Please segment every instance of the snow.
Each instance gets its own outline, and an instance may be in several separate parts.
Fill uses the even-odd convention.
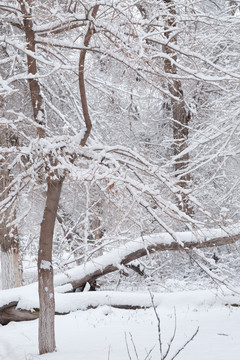
[[[50,270],[52,265],[51,262],[44,260],[42,260],[40,266],[40,268],[46,270]]]
[[[112,292],[108,291],[101,291],[97,292],[79,292],[67,294],[55,294],[56,312],[59,313],[66,313],[79,310],[85,310],[89,307],[94,307],[106,305],[112,305],[116,304],[120,306],[128,305],[133,306],[135,305],[141,307],[152,307],[152,302],[150,293],[121,292],[117,291]],[[154,294],[154,304],[162,308],[173,307],[179,308],[180,307],[184,307],[186,303],[190,302],[192,306],[198,307],[205,306],[223,306],[226,304],[240,304],[240,295],[236,294],[232,294],[229,290],[225,289],[220,291],[212,290],[213,291],[205,290],[201,290],[180,292],[168,293]],[[28,293],[24,296],[22,296],[18,303],[18,308],[26,310],[31,310],[34,308],[39,308],[39,304],[38,297],[32,293]],[[178,300],[176,305],[176,296]]]
[[[60,296],[62,292],[71,291],[73,287],[68,283],[71,281],[77,280],[100,269],[102,269],[108,265],[114,265],[121,268],[120,261],[129,254],[149,245],[156,244],[170,244],[173,240],[172,236],[167,233],[162,233],[160,234],[155,234],[136,239],[118,247],[101,256],[92,259],[85,264],[75,267],[60,274],[54,276],[56,299],[63,299],[64,295]],[[19,307],[23,306],[27,309],[31,309],[38,306],[38,302],[37,283],[35,283],[14,289],[1,291],[0,296],[0,307],[14,301],[17,302]],[[224,227],[221,229],[203,229],[193,232],[176,232],[175,236],[180,243],[195,242],[199,242],[224,236],[239,234],[239,224],[235,224],[234,227]],[[51,264],[44,260],[41,265],[48,269]],[[26,298],[29,301],[26,303]],[[61,312],[61,309],[56,311]],[[77,308],[71,309],[76,310]]]
[[[232,236],[240,233],[240,224],[234,224],[234,226],[228,227],[223,227],[219,229],[201,229],[194,231],[178,232],[172,233],[170,230],[169,233],[163,233],[150,235],[141,237],[110,251],[102,256],[95,258],[83,265],[77,266],[72,269],[67,271],[63,274],[56,275],[54,279],[54,284],[59,287],[69,282],[69,279],[76,280],[88,274],[94,273],[96,270],[105,268],[108,265],[114,265],[119,268],[121,260],[125,258],[128,254],[136,252],[140,249],[155,244],[170,245],[175,240],[182,245],[185,243],[191,242],[200,243],[206,240],[212,240],[210,239]]]
[[[152,348],[151,359],[156,360],[160,359],[159,352],[157,321],[153,308],[142,310],[128,310],[116,309],[106,305],[84,311],[76,311],[64,316],[56,315],[56,337],[57,349],[55,353],[39,356],[37,342],[38,320],[16,323],[12,322],[6,326],[0,326],[0,360],[31,360],[35,359],[48,360],[63,360],[67,359],[76,360],[121,360],[129,359],[127,348],[128,347],[132,359],[136,359],[133,342],[137,351],[139,360],[143,360]],[[176,335],[171,348],[168,359],[172,357],[179,348],[191,337],[199,326],[199,331],[195,338],[189,344],[177,357],[178,360],[238,360],[240,351],[239,337],[240,333],[240,308],[224,305],[237,297],[220,291],[209,291],[192,291],[177,293],[154,294],[154,300],[158,304],[157,311],[160,318],[162,343],[164,352],[172,335],[174,327],[174,307],[176,311]],[[127,293],[93,292],[91,293],[57,294],[57,302],[59,307],[63,306],[67,298],[72,309],[76,308],[77,299],[81,299],[81,305],[87,304],[87,298],[100,303],[108,303],[108,297],[124,303],[128,302],[151,303],[150,294]]]

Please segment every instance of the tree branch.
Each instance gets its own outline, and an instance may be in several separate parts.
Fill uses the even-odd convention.
[[[86,93],[84,76],[85,60],[87,50],[85,49],[81,51],[79,61],[79,84],[80,94],[82,106],[83,114],[86,127],[86,130],[82,139],[80,143],[81,146],[84,146],[89,136],[91,131],[92,125],[89,113],[88,108]],[[84,40],[84,47],[88,47],[92,36],[94,32],[93,29],[92,24],[90,21]],[[92,14],[91,14],[93,19],[95,19],[99,8],[99,5],[95,5],[93,8]]]
[[[93,259],[87,263],[79,266],[66,272],[63,277],[61,276],[55,278],[55,285],[61,286],[66,284],[71,285],[71,291],[82,286],[87,282],[91,282],[102,276],[120,269],[122,265],[125,265],[150,253],[154,253],[160,251],[180,251],[185,249],[204,248],[209,248],[217,246],[221,246],[229,244],[233,244],[240,240],[240,233],[236,235],[230,236],[210,237],[207,239],[199,234],[195,236],[192,234],[192,241],[182,241],[183,246],[171,238],[169,234],[164,233],[162,238],[160,233],[158,237],[152,237],[150,236],[138,239],[111,251],[104,255]],[[184,233],[178,233],[184,236]]]

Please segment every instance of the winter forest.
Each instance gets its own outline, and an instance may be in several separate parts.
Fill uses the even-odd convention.
[[[240,33],[240,1],[213,0],[2,0],[0,6],[0,360],[68,359],[109,360],[238,360],[240,355],[240,253]]]

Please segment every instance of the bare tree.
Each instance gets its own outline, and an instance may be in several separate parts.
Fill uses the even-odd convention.
[[[14,225],[21,219],[20,214],[8,213],[6,203],[15,204],[21,192],[34,193],[33,188],[44,200],[44,210],[40,230],[38,265],[40,309],[39,350],[41,354],[55,350],[54,327],[54,298],[52,252],[55,225],[62,189],[66,183],[96,184],[105,197],[111,198],[114,207],[120,199],[130,203],[128,210],[122,215],[130,230],[132,226],[137,234],[166,231],[171,237],[167,248],[187,250],[176,234],[177,227],[201,228],[205,226],[205,220],[219,225],[216,220],[189,192],[191,162],[190,164],[189,131],[191,112],[187,109],[182,81],[226,83],[233,79],[239,81],[239,75],[213,62],[208,56],[191,52],[188,47],[181,48],[176,26],[177,10],[175,2],[164,0],[165,8],[160,24],[158,15],[146,20],[146,13],[141,3],[140,11],[145,18],[140,20],[136,10],[136,2],[126,1],[110,4],[82,1],[60,2],[57,17],[48,11],[48,7],[36,1],[21,0],[11,2],[11,6],[0,3],[0,9],[6,17],[6,23],[25,36],[25,42],[15,41],[14,35],[1,37],[1,41],[21,55],[23,72],[16,59],[12,60],[12,67],[16,72],[1,80],[1,94],[17,91],[19,81],[28,81],[31,104],[31,114],[12,110],[13,121],[7,121],[10,129],[25,140],[23,145],[1,144],[1,158],[4,173],[2,186],[1,212],[8,219],[8,223]],[[173,123],[174,151],[173,162],[165,169],[160,166],[160,161],[150,155],[145,156],[123,144],[132,146],[131,137],[122,132],[123,141],[120,145],[118,128],[119,118],[114,114],[105,119],[109,102],[104,104],[102,115],[98,112],[102,99],[95,101],[96,92],[111,97],[112,103],[123,100],[116,99],[122,88],[122,78],[137,77],[144,88],[156,91],[157,97],[161,94],[161,101],[166,96],[170,97]],[[94,269],[80,279],[72,281],[73,288],[118,268],[115,264],[106,262],[104,267]],[[122,266],[139,257],[156,250],[167,249],[163,243],[141,247],[119,260]],[[107,63],[109,59],[114,63],[115,77],[112,83],[102,75],[102,79],[92,76],[98,62]],[[97,122],[104,119],[107,133],[115,133],[115,144],[106,146],[99,141],[98,131],[100,127]],[[121,236],[120,230],[112,241],[124,242],[133,235],[124,228],[126,236]],[[117,230],[123,229],[120,218],[114,221]],[[192,206],[198,209],[199,217],[192,217]],[[168,173],[174,163],[174,178]],[[72,241],[68,231],[64,229],[68,241]],[[129,108],[123,101],[118,108]],[[152,1],[151,6],[159,6],[159,1]],[[196,63],[201,65],[197,71],[193,71]],[[98,248],[110,243],[105,240]],[[173,203],[178,196],[178,207]],[[72,222],[68,220],[68,226],[73,227]],[[196,245],[188,242],[188,248]],[[127,85],[124,93],[129,93]],[[75,62],[79,54],[79,63]],[[76,95],[80,88],[80,97]],[[96,223],[95,230],[100,226]]]
[[[38,273],[39,295],[40,308],[39,321],[39,350],[40,354],[55,351],[55,339],[54,326],[55,306],[53,280],[52,255],[52,246],[54,229],[56,217],[62,186],[63,178],[59,177],[58,173],[55,174],[48,173],[48,169],[44,169],[47,171],[47,189],[46,202],[41,227],[39,243],[38,260]],[[20,5],[23,18],[23,28],[25,33],[27,46],[26,49],[28,51],[27,58],[28,75],[33,77],[28,79],[32,104],[33,116],[37,126],[37,131],[39,138],[45,138],[45,133],[44,127],[45,121],[45,116],[43,106],[43,101],[39,82],[37,76],[38,67],[37,66],[35,33],[33,29],[32,9],[32,5],[31,1],[18,0]],[[56,161],[50,158],[49,162]],[[54,174],[57,179],[53,180]],[[31,56],[32,53],[35,57]]]

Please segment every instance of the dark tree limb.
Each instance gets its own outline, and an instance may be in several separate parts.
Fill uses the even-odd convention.
[[[133,264],[130,264],[126,265],[126,267],[132,270],[138,274],[138,275],[143,276],[144,276],[144,271],[139,268],[141,267],[137,265],[137,266]]]
[[[15,304],[11,306],[6,307],[1,311],[0,312],[0,324],[2,325],[6,325],[12,321],[18,322],[23,321],[28,321],[37,319],[39,316],[39,309],[35,309],[34,312],[27,310],[18,309]],[[108,306],[115,308],[128,310],[145,309],[150,307],[152,306],[146,305],[132,305],[125,303],[127,304],[120,304],[113,302],[112,304],[108,304]],[[98,307],[98,305],[90,305],[84,310],[93,309],[94,309]],[[61,313],[55,312],[55,315],[64,315],[69,314],[69,312],[63,313]]]
[[[103,267],[104,258],[108,259],[110,258],[109,253],[98,258],[94,259],[94,263],[89,271],[83,275],[86,264],[79,266],[79,279],[71,281],[71,270],[66,273],[69,280],[64,283],[67,284],[71,284],[73,290],[82,286],[87,282],[92,282],[100,277],[115,271],[121,269],[121,265],[126,265],[133,261],[149,254],[161,251],[182,251],[186,249],[190,249],[213,248],[211,247],[233,244],[240,240],[240,234],[234,236],[228,237],[221,237],[197,242],[197,241],[184,242],[183,246],[173,240],[172,242],[166,243],[162,242],[158,243],[153,243],[145,247],[144,244],[134,251],[129,250],[129,252],[126,250],[124,255],[120,260],[118,265],[113,264],[115,257],[117,249],[112,251],[112,255],[113,260],[108,262],[106,261]]]
[[[42,104],[43,102],[39,81],[37,77],[32,78],[28,80],[31,98],[33,112],[33,116],[35,121],[38,125],[37,130],[38,136],[41,138],[45,137],[45,132],[43,127],[44,123],[44,112]],[[25,34],[26,40],[26,49],[33,54],[37,53],[36,52],[36,44],[35,33],[33,29],[33,23],[31,9],[31,4],[29,0],[27,2],[29,8],[28,10],[26,6],[26,2],[22,0],[18,0],[23,16],[23,26]],[[33,75],[37,75],[38,70],[37,67],[37,62],[36,58],[28,54],[27,57],[27,62],[28,74]]]
[[[81,51],[79,61],[79,87],[82,106],[83,114],[84,119],[86,127],[86,130],[82,139],[80,143],[81,146],[85,146],[87,140],[89,136],[91,131],[92,125],[88,109],[87,99],[85,85],[84,73],[85,67],[85,61],[87,50],[85,49]],[[92,36],[94,32],[93,26],[91,22],[90,21],[84,40],[84,46],[87,48],[89,45]],[[93,8],[91,15],[93,19],[95,19],[99,8],[99,5],[95,5]]]
[[[25,321],[34,320],[38,318],[38,314],[33,313],[29,311],[17,309],[15,304],[11,306],[5,307],[6,308],[0,311],[0,324],[5,325],[7,325],[9,322],[14,321],[18,322],[21,321]]]

